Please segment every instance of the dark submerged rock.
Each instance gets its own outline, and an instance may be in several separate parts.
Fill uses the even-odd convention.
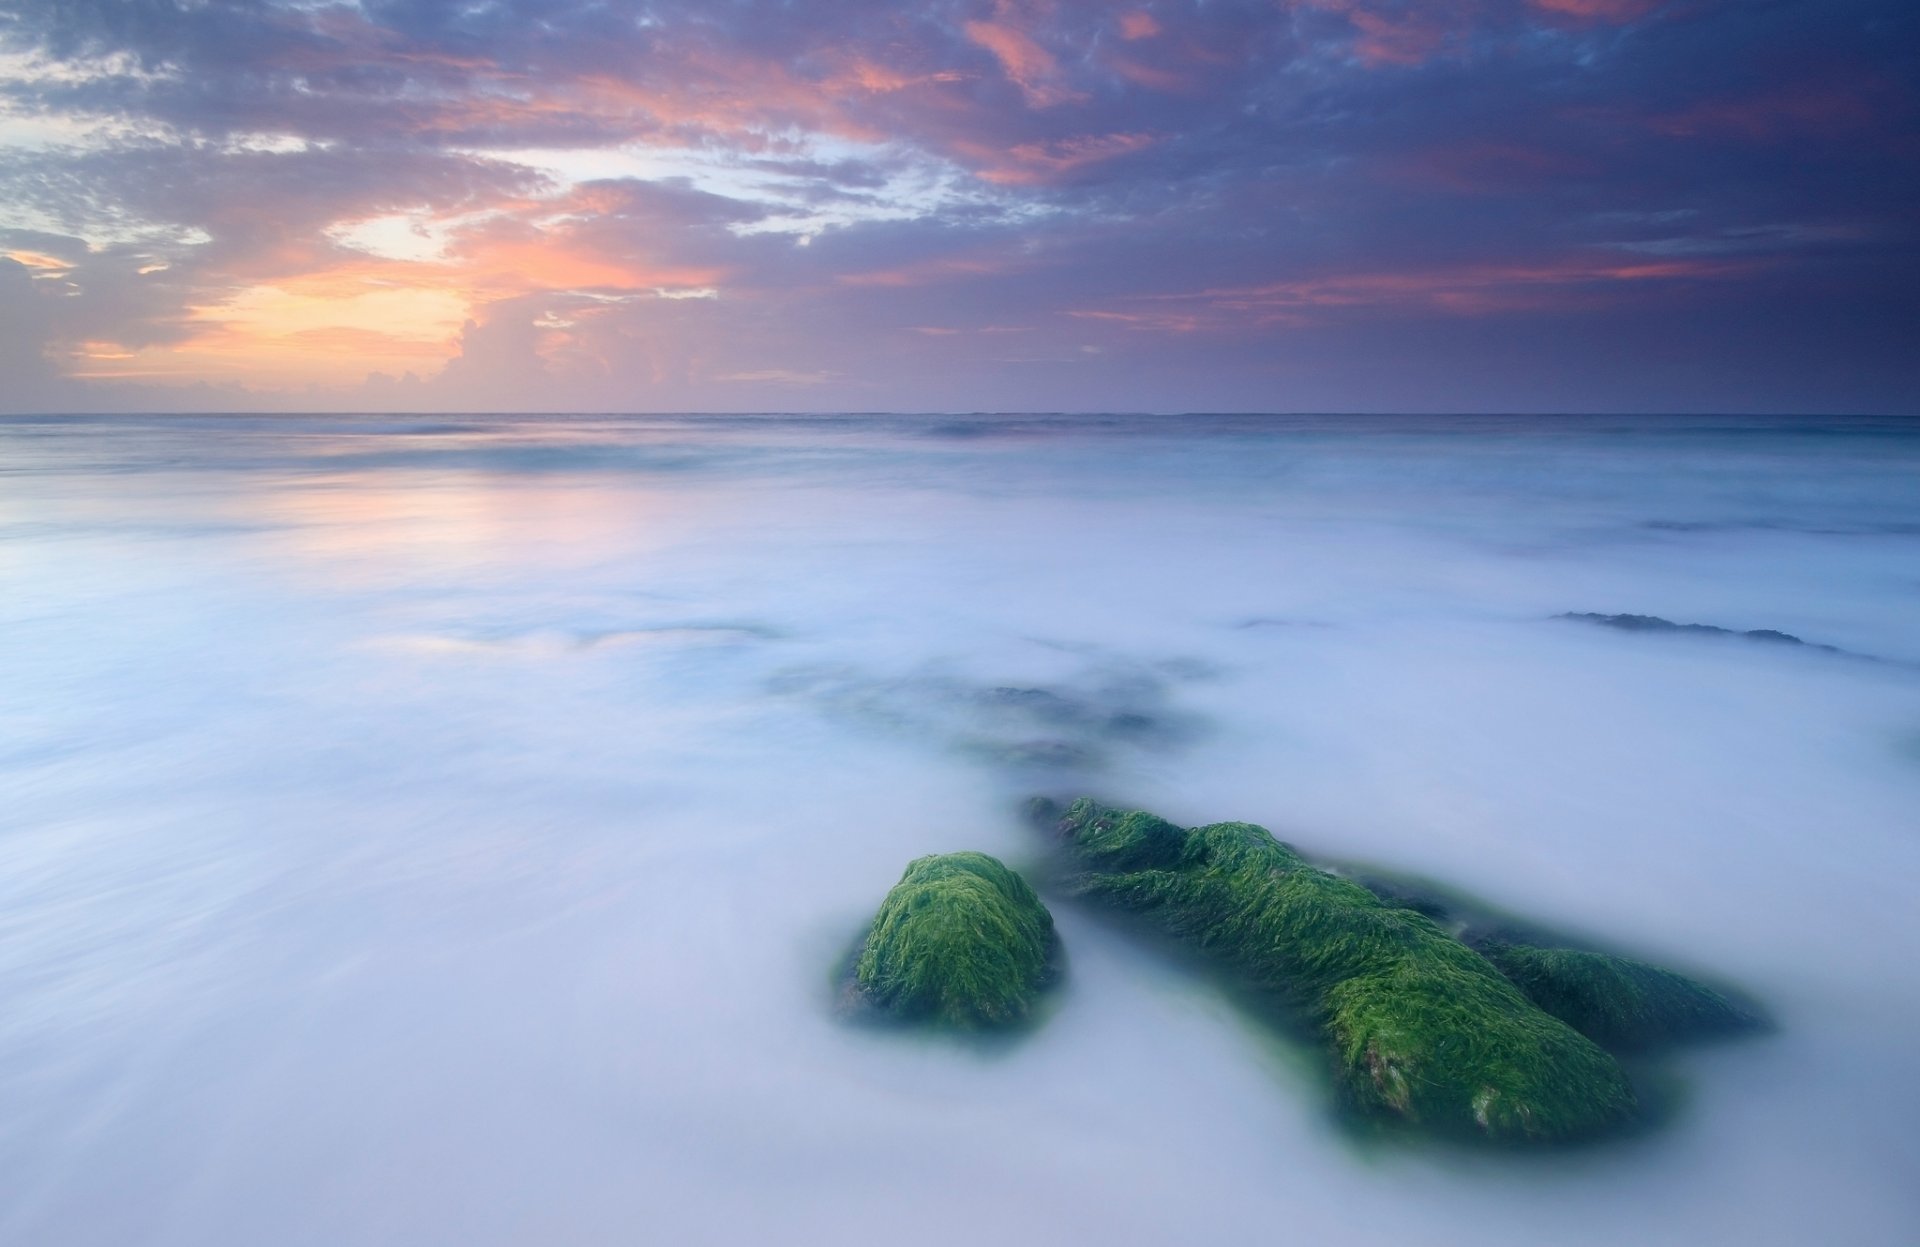
[[[896,737],[910,735],[932,740],[978,761],[1028,772],[1097,772],[1132,756],[1164,753],[1183,747],[1205,731],[1205,720],[1176,706],[1174,696],[1178,681],[1202,678],[1197,668],[1170,660],[1143,666],[1102,662],[1056,685],[987,684],[955,676],[926,673],[895,678],[878,677],[852,668],[795,669],[776,677],[771,685],[779,694],[808,697],[830,712],[861,720]]]
[[[1834,646],[1806,641],[1799,637],[1772,628],[1741,631],[1718,626],[1694,623],[1680,623],[1656,616],[1633,614],[1608,614],[1593,612],[1565,612],[1555,618],[1591,623],[1624,631],[1677,633],[1690,635],[1735,637],[1776,644],[1798,646],[1821,652],[1839,654],[1845,652]]]
[[[1104,752],[1072,741],[1053,740],[1002,741],[990,739],[977,739],[961,742],[961,748],[972,756],[998,764],[1032,770],[1092,770],[1104,765],[1106,758]]]
[[[1364,887],[1312,866],[1264,829],[1247,823],[1224,823],[1185,829],[1143,811],[1114,810],[1083,798],[1068,808],[1055,824],[1081,869],[1073,890],[1143,916],[1259,990],[1295,1005],[1328,1042],[1344,1097],[1358,1109],[1436,1130],[1505,1141],[1574,1140],[1621,1130],[1635,1119],[1638,1105],[1624,1071],[1601,1047],[1534,1005],[1486,959],[1418,912],[1385,904]],[[1036,803],[1036,816],[1059,812]]]
[[[854,968],[854,992],[877,1010],[898,1020],[928,1022],[965,1031],[1011,1026],[1027,1019],[1040,995],[1056,976],[1057,941],[1051,916],[1026,881],[995,858],[974,851],[917,858],[887,895],[871,925]]]

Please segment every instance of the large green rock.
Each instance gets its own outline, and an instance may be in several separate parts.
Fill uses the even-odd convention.
[[[1294,1003],[1328,1040],[1344,1097],[1357,1108],[1444,1132],[1462,1132],[1502,1141],[1571,1140],[1601,1135],[1629,1124],[1638,1112],[1633,1090],[1618,1063],[1595,1043],[1537,1007],[1487,960],[1418,912],[1386,905],[1365,888],[1313,867],[1263,828],[1240,822],[1183,829],[1145,812],[1113,810],[1083,798],[1067,810],[1057,825],[1081,869],[1074,890],[1147,917],[1162,929],[1207,954],[1255,988]]]
[[[1056,939],[1051,916],[1026,881],[994,858],[974,851],[916,858],[884,900],[871,925],[855,967],[854,984],[861,996],[878,1010],[905,1021],[925,1021],[965,1030],[1005,1027],[1025,1020],[1054,974]]]
[[[1637,961],[1590,951],[1502,943],[1483,946],[1484,955],[1539,1007],[1612,1051],[1637,1051],[1759,1028],[1762,1020],[1750,1009],[1704,985],[1672,971]]]

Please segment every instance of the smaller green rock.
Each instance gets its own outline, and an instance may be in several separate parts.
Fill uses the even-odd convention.
[[[1763,1021],[1752,1011],[1737,1004],[1720,993],[1675,972],[1641,962],[1594,952],[1499,943],[1482,949],[1484,955],[1536,1005],[1598,1043],[1612,1050],[1645,1050],[1677,1042],[1758,1029]]]
[[[855,988],[874,1008],[905,1021],[926,1021],[965,1031],[1012,1026],[1028,1018],[1038,997],[1053,978],[1056,940],[1052,918],[1029,885],[997,859],[975,851],[916,858],[885,898],[867,934],[854,973]]]

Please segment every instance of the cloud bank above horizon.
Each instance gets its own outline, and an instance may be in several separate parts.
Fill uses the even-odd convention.
[[[715,2],[332,0],[0,0],[0,411],[113,410],[1920,410],[1920,18],[1908,0],[1200,0],[1121,5],[1065,0]]]

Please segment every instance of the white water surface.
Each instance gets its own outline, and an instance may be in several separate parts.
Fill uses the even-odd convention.
[[[1221,418],[153,418],[0,422],[0,1242],[28,1247],[728,1244],[1904,1244],[1920,1241],[1920,904],[1920,425],[1873,420]],[[834,1014],[834,965],[912,856],[973,847],[1031,866],[1043,848],[1017,815],[1023,796],[1086,790],[1187,821],[1258,820],[1310,853],[1413,870],[1565,929],[1746,988],[1777,1015],[1775,1035],[1685,1051],[1669,1064],[1686,1097],[1666,1129],[1622,1144],[1537,1158],[1356,1141],[1333,1118],[1314,1056],[1272,1042],[1202,984],[1056,896],[1071,974],[1045,1027],[994,1051],[848,1026]],[[1631,633],[1553,617],[1576,610],[1788,632],[1845,654],[1730,637]],[[995,699],[1003,687],[1053,692],[1052,718]]]

